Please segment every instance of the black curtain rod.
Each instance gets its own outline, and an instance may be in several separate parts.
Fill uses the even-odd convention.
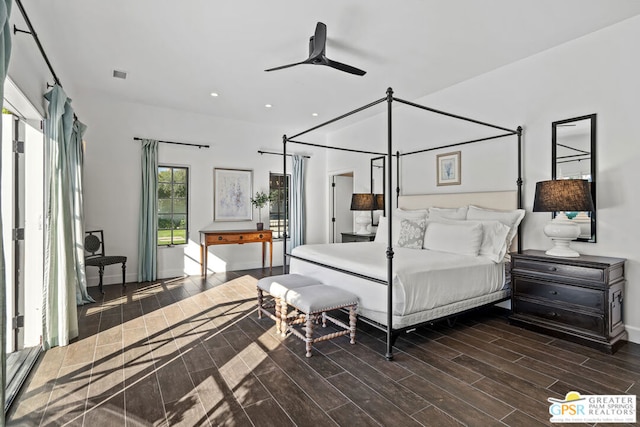
[[[24,19],[29,31],[21,30],[14,25],[14,35],[18,32],[29,34],[33,37],[38,47],[40,52],[48,67],[54,79],[55,83],[62,87],[62,85],[49,60],[47,56],[36,32],[22,4],[21,0],[16,0],[16,3]]]
[[[162,143],[178,145],[191,146],[199,148],[210,148],[210,146],[208,145],[196,144],[179,142],[167,141],[159,140],[156,142]],[[144,139],[137,137],[132,138],[137,141],[141,141]]]
[[[257,152],[262,155],[263,154],[278,155],[280,156],[284,154],[282,153],[270,152],[268,151],[258,150]],[[310,159],[311,157],[307,155],[302,155],[302,157]],[[286,154],[287,157],[293,156],[293,154]]]

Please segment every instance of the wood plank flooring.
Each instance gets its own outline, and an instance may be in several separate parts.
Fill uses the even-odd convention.
[[[79,307],[80,338],[69,346],[55,348],[45,353],[30,376],[12,408],[6,424],[12,426],[300,426],[323,425],[358,426],[525,426],[550,425],[547,397],[563,398],[571,389],[584,394],[637,394],[640,390],[640,345],[627,343],[613,357],[588,348],[509,325],[503,313],[492,311],[463,316],[451,327],[444,322],[419,329],[398,339],[393,363],[384,360],[384,333],[359,322],[355,346],[345,336],[315,345],[313,358],[304,357],[304,344],[295,337],[280,338],[271,319],[257,319],[255,282],[269,270],[253,270],[210,275],[206,280],[195,276],[153,283],[106,286],[104,298],[91,290],[98,303]]]

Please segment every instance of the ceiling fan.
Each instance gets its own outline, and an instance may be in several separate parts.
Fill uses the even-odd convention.
[[[325,53],[326,43],[326,26],[323,22],[318,22],[316,28],[314,36],[311,36],[309,42],[309,56],[306,60],[299,62],[268,69],[264,71],[274,71],[302,64],[324,65],[349,73],[361,76],[367,72],[352,66],[332,60],[326,57]]]

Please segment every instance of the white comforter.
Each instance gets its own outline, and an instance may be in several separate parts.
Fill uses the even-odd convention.
[[[483,257],[473,257],[433,251],[401,248],[394,248],[393,269],[393,315],[403,316],[501,290],[504,284],[504,266],[501,262],[497,264]],[[295,256],[311,260],[378,279],[387,280],[386,244],[371,242],[345,243],[297,246],[291,253]],[[349,290],[359,296],[361,308],[381,312],[387,312],[387,285],[369,281],[358,277],[344,275],[292,257],[289,272],[315,277],[327,284]]]

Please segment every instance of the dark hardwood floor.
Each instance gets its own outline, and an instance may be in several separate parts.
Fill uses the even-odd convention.
[[[416,330],[398,340],[393,363],[384,360],[384,333],[359,322],[355,345],[350,345],[346,336],[314,345],[314,357],[304,358],[304,343],[293,336],[280,338],[271,319],[257,319],[255,282],[269,270],[254,270],[214,274],[205,279],[195,276],[153,283],[106,286],[104,298],[91,290],[98,303],[79,307],[80,338],[69,346],[55,348],[45,353],[30,376],[10,412],[7,426],[67,425],[72,426],[289,426],[333,425],[354,426],[505,426],[550,425],[548,397],[563,398],[569,390],[586,394],[638,394],[640,375],[640,345],[626,343],[615,355],[607,355],[591,349],[511,326],[501,312],[481,312],[459,318],[451,328],[445,322]]]

